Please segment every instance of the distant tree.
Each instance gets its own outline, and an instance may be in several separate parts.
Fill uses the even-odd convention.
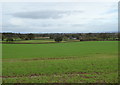
[[[68,37],[64,36],[63,39],[65,41],[69,40],[68,39]]]
[[[99,38],[102,38],[103,40],[107,40],[109,37],[110,36],[106,33],[100,33],[99,36]]]
[[[89,41],[93,40],[94,36],[93,38],[93,33],[87,33],[86,36],[87,40]]]
[[[4,41],[5,37],[6,36],[2,35],[2,41]]]
[[[20,34],[19,32],[18,36],[21,40],[25,40],[26,36],[25,34]]]
[[[13,37],[14,39],[14,33],[8,33],[10,32],[6,33],[3,33],[2,36],[2,40],[6,39],[6,42],[10,42],[14,41]]]
[[[17,34],[14,34],[13,36],[14,40],[17,40],[19,38]]]
[[[6,40],[6,42],[11,42],[15,40],[11,37],[8,37]]]
[[[118,33],[117,35],[119,42],[120,40],[120,33]]]
[[[48,36],[51,38],[49,39],[54,39],[54,35],[52,34]]]
[[[26,36],[25,40],[29,40]]]
[[[54,40],[57,42],[61,42],[63,40],[62,36],[56,36]]]
[[[27,35],[27,37],[30,41],[31,40],[35,38],[34,34],[31,33]]]

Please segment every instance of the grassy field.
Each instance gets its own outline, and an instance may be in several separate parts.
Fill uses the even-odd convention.
[[[24,44],[29,44],[30,43],[31,44],[38,43],[36,44],[40,43],[38,44],[43,43],[41,44],[48,43],[55,43],[54,39],[41,39],[37,40],[15,40],[11,42],[4,41],[0,41],[0,43],[17,43],[21,44],[19,43]],[[60,42],[76,42],[77,40],[77,42],[81,40],[68,39],[70,40],[64,41],[64,40]]]
[[[39,40],[18,40],[11,42],[14,43],[37,43],[50,42],[56,42],[52,39],[43,39]],[[7,41],[0,41],[4,43]]]
[[[91,41],[89,42],[77,42],[63,43],[43,44],[3,44],[3,82],[6,83],[117,83],[118,81],[118,42],[116,41]]]

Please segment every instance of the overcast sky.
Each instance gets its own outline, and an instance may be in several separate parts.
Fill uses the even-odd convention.
[[[9,2],[7,3],[2,3],[2,6],[0,4],[0,11],[2,7],[2,25],[1,23],[0,26],[1,27],[3,32],[29,32],[42,33],[46,32],[50,33],[61,32],[67,33],[72,32],[70,33],[93,32],[117,32],[118,30],[118,3],[116,2],[31,2],[33,3],[27,2]]]

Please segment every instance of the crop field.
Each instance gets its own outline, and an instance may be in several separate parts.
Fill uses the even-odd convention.
[[[2,71],[4,72],[2,73],[3,79],[3,83],[118,83],[118,42],[116,41],[84,41],[80,42],[76,42],[60,43],[38,44],[3,44],[2,50],[2,54],[3,58],[2,57],[3,64]]]

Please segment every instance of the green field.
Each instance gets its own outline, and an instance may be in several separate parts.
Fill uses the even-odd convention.
[[[52,39],[43,39],[39,40],[18,40],[11,42],[14,43],[42,43],[45,42],[43,43],[48,42],[56,42]],[[0,41],[4,43],[7,41]]]
[[[27,44],[34,44],[38,43],[36,44],[40,43],[38,44],[51,43],[57,43],[53,40],[55,39],[41,39],[37,40],[17,40],[10,42],[4,41],[0,41],[0,43],[9,43],[7,44],[12,43]],[[74,40],[74,42],[78,41],[77,42],[81,40],[76,40],[70,39],[71,40],[64,41],[64,40],[60,42],[73,42]]]
[[[34,43],[47,42],[53,42],[55,41],[51,39],[47,39],[45,40],[26,40],[14,41],[16,43]]]
[[[3,49],[2,47],[3,55],[3,69],[2,67],[3,73],[3,83],[117,83],[118,81],[118,42],[116,41],[89,41],[85,42],[78,42],[60,43],[40,44],[3,44]]]

